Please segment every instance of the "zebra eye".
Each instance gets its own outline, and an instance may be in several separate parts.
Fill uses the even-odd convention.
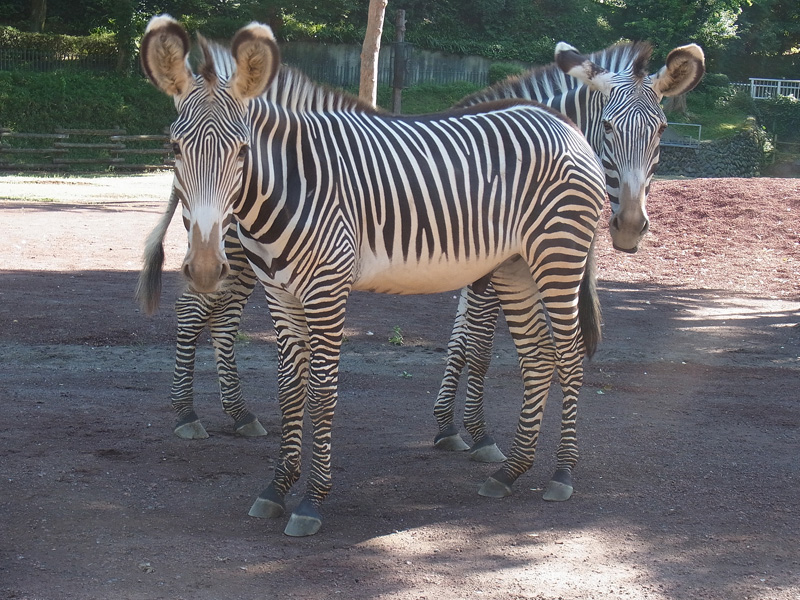
[[[658,130],[658,134],[656,134],[660,137],[663,134],[667,127],[668,126],[667,123],[661,123]]]
[[[243,159],[247,154],[249,150],[249,145],[245,144],[240,147],[238,154],[238,158]]]
[[[609,121],[605,120],[604,119],[603,124],[604,129],[607,134],[611,134],[613,131],[613,127]]]
[[[172,147],[173,154],[177,157],[179,157],[181,153],[181,150],[179,145],[177,142],[173,142]]]

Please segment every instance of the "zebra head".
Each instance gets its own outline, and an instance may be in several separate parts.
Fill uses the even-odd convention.
[[[698,45],[692,44],[676,48],[669,53],[665,65],[654,74],[648,74],[647,68],[652,48],[644,43],[630,46],[634,49],[633,60],[621,62],[619,71],[615,72],[598,65],[571,46],[562,42],[556,48],[556,63],[567,74],[577,79],[591,90],[602,94],[604,102],[601,118],[596,120],[595,129],[586,133],[595,148],[603,146],[601,158],[606,173],[607,189],[610,198],[612,214],[609,225],[614,247],[618,250],[633,253],[638,250],[639,243],[648,230],[649,222],[645,205],[652,177],[659,159],[659,146],[661,135],[667,126],[666,117],[660,103],[664,97],[680,95],[694,88],[705,72],[703,51]],[[601,144],[594,144],[593,136],[603,136]]]
[[[239,30],[233,39],[228,61],[199,35],[197,40],[203,55],[198,75],[193,72],[188,61],[190,46],[189,36],[181,25],[167,14],[151,18],[141,42],[141,65],[151,82],[174,100],[178,115],[170,130],[175,160],[175,186],[182,204],[184,222],[188,232],[188,250],[181,269],[195,291],[203,293],[215,292],[230,272],[223,246],[224,235],[232,217],[232,205],[241,192],[244,165],[249,149],[250,130],[247,119],[250,100],[259,95],[269,86],[280,65],[278,49],[269,26],[253,23]]]

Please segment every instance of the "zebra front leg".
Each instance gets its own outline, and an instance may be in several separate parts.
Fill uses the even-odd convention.
[[[470,286],[468,290],[467,319],[467,349],[466,353],[468,370],[467,389],[463,420],[465,428],[474,440],[469,452],[470,460],[488,463],[505,461],[506,457],[499,448],[494,439],[488,432],[484,409],[484,397],[485,379],[491,360],[491,353],[500,305],[499,298],[490,282],[485,291],[477,292]]]
[[[176,359],[170,396],[172,408],[177,414],[178,420],[174,428],[174,435],[184,439],[208,439],[208,434],[199,419],[193,407],[193,389],[194,371],[197,340],[209,320],[212,310],[211,304],[204,295],[186,291],[176,302],[176,313],[178,321],[176,347]]]
[[[447,361],[444,374],[434,407],[434,414],[438,427],[438,432],[434,439],[434,448],[450,451],[461,451],[468,450],[469,446],[461,437],[455,424],[455,403],[460,377],[466,363],[466,349],[469,332],[467,319],[468,301],[468,288],[462,288],[455,320],[448,346]]]
[[[279,405],[282,414],[280,454],[272,481],[257,497],[249,512],[250,516],[262,518],[277,518],[285,512],[285,496],[300,477],[303,424],[306,403],[309,361],[308,329],[302,307],[288,294],[270,289],[267,293],[268,306],[276,329],[278,352],[278,368],[277,373]],[[276,296],[283,298],[282,303],[277,302]]]
[[[223,409],[234,421],[234,429],[237,435],[245,437],[256,437],[266,435],[266,431],[253,413],[248,410],[245,404],[235,359],[235,338],[238,331],[242,312],[249,296],[242,297],[231,297],[228,302],[220,302],[215,308],[209,324],[214,348]]]

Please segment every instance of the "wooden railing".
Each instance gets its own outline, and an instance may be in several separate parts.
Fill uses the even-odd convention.
[[[168,135],[127,135],[123,129],[92,130],[88,129],[56,129],[54,133],[22,133],[0,128],[0,170],[48,170],[52,171],[87,170],[112,167],[121,170],[147,170],[171,168],[174,163]]]

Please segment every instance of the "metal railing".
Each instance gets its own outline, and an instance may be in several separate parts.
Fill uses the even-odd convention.
[[[664,132],[659,145],[664,146],[696,148],[700,146],[702,127],[700,124],[681,123],[675,123],[669,122],[667,128]]]
[[[767,99],[774,98],[778,96],[793,96],[800,100],[800,80],[771,79],[761,78],[750,78],[750,94],[753,99]]]

